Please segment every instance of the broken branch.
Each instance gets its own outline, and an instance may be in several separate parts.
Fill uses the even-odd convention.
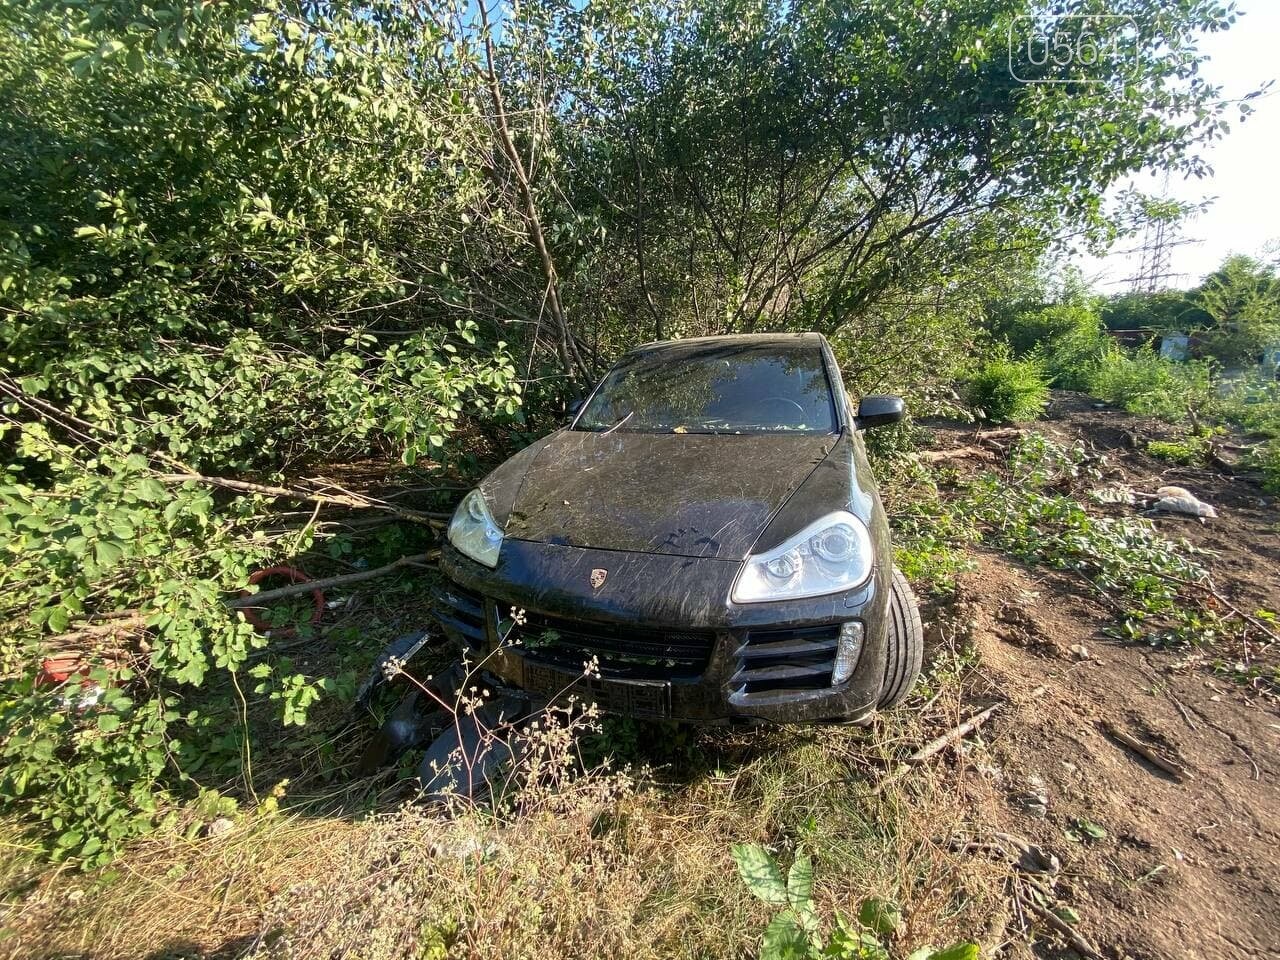
[[[449,518],[447,514],[428,513],[414,510],[349,492],[337,493],[317,493],[219,477],[211,477],[196,473],[160,475],[161,482],[174,483],[192,481],[239,492],[258,494],[326,505],[342,506],[359,509],[372,509],[384,511],[402,519],[425,524],[437,529],[442,529]]]
[[[1102,960],[1101,955],[1095,947],[1069,924],[1051,910],[1038,903],[1034,897],[1028,897],[1021,901],[1026,906],[1030,908],[1036,915],[1066,939],[1073,949],[1091,960]]]
[[[228,606],[234,609],[258,606],[262,604],[330,588],[344,586],[387,575],[402,567],[422,564],[435,560],[439,555],[439,550],[433,550],[424,553],[402,557],[394,562],[378,568],[317,580],[310,580],[238,598],[229,602]]]
[[[995,456],[991,451],[977,446],[965,446],[946,450],[932,451],[921,451],[914,456],[920,461],[927,463],[935,463],[952,459],[973,458],[988,460],[994,460]]]
[[[1110,737],[1139,755],[1158,768],[1180,780],[1189,780],[1193,778],[1190,772],[1179,763],[1162,755],[1150,747],[1123,731],[1106,722],[1103,729]]]

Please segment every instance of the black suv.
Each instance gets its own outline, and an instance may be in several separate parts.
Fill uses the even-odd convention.
[[[916,601],[892,560],[888,528],[859,431],[903,417],[900,398],[868,395],[855,406],[847,397],[829,345],[819,334],[710,337],[648,344],[624,356],[595,388],[569,424],[510,458],[464,498],[451,521],[441,566],[450,582],[440,595],[437,616],[448,635],[470,648],[489,671],[536,700],[568,688],[610,712],[685,720],[858,721],[903,699],[921,669],[922,630]]]

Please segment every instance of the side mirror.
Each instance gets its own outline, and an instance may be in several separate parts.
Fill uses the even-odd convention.
[[[584,401],[581,398],[573,401],[569,404],[565,419],[566,424],[572,423],[583,406]]]
[[[855,427],[860,430],[899,422],[905,416],[906,410],[904,401],[899,396],[883,395],[869,395],[861,399],[855,420]]]

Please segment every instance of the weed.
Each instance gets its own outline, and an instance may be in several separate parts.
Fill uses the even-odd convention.
[[[781,907],[762,934],[760,960],[806,960],[810,958],[831,958],[835,960],[889,960],[888,942],[902,927],[901,910],[895,903],[872,897],[863,901],[854,923],[838,911],[834,912],[834,928],[824,942],[822,927],[813,899],[814,871],[812,858],[800,849],[785,876],[776,858],[758,844],[734,844],[733,855],[741,879],[753,895],[765,903]],[[910,960],[977,960],[980,951],[975,943],[960,943],[943,950],[924,946],[910,954]]]
[[[985,363],[970,380],[967,391],[969,401],[975,408],[980,418],[993,422],[1027,421],[1038,419],[1049,400],[1048,384],[1039,361],[996,358]]]
[[[1147,346],[1131,351],[1110,343],[1087,378],[1089,392],[1101,399],[1124,408],[1131,413],[1158,417],[1173,422],[1179,422],[1208,410],[1214,399],[1211,377],[1212,365],[1203,361],[1179,362],[1166,359]]]
[[[1179,439],[1166,441],[1154,440],[1148,442],[1147,449],[1150,454],[1160,459],[1179,464],[1188,465],[1201,464],[1205,462],[1210,450],[1210,437],[1205,434],[1197,433],[1185,436]]]

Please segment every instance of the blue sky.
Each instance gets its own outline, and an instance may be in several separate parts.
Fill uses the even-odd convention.
[[[1280,80],[1266,97],[1254,101],[1255,113],[1243,124],[1238,123],[1238,113],[1232,116],[1232,133],[1203,153],[1214,169],[1213,178],[1169,181],[1169,194],[1187,201],[1214,200],[1207,211],[1185,225],[1183,236],[1203,241],[1171,249],[1171,270],[1181,275],[1168,283],[1176,288],[1193,285],[1231,253],[1280,256]],[[1211,58],[1202,70],[1204,77],[1223,86],[1223,97],[1237,97],[1280,75],[1280,3],[1275,0],[1243,0],[1237,5],[1243,14],[1231,30],[1204,38],[1202,48]],[[1092,284],[1102,293],[1122,292],[1128,285],[1120,281],[1135,274],[1138,258],[1115,253],[1102,259],[1083,256],[1076,261]],[[1133,182],[1145,192],[1159,192],[1160,179],[1146,176]],[[1135,240],[1117,242],[1115,250],[1133,249]]]

